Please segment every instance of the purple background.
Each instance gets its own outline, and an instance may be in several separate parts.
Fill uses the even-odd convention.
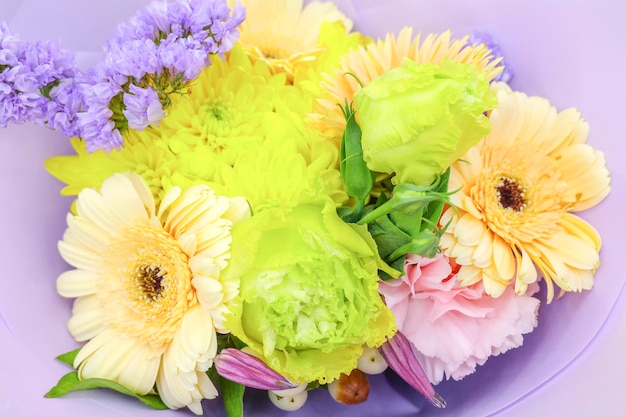
[[[625,173],[623,125],[626,91],[626,56],[624,52],[626,4],[609,1],[508,1],[338,0],[341,9],[355,20],[357,29],[375,38],[408,24],[425,34],[450,28],[460,37],[477,28],[494,34],[514,71],[513,88],[548,98],[560,109],[576,106],[591,125],[590,144],[605,152],[613,180],[613,193],[597,207],[581,214],[602,233],[604,245],[594,291],[568,295],[541,308],[539,328],[527,338],[524,347],[492,359],[474,374],[460,382],[441,383],[437,388],[450,404],[446,411],[432,408],[391,375],[372,378],[372,391],[367,404],[350,408],[336,405],[322,389],[314,392],[304,409],[291,416],[500,416],[554,415],[587,416],[593,412],[608,417],[626,415],[626,399],[619,388],[626,369],[626,296],[620,295],[625,279],[621,264],[625,225],[622,215]],[[64,229],[64,217],[71,201],[58,195],[62,185],[46,173],[43,163],[46,158],[70,151],[66,138],[38,126],[14,126],[0,131],[0,176],[2,232],[0,237],[2,269],[0,293],[0,416],[168,416],[193,415],[186,411],[153,412],[119,395],[103,392],[78,392],[61,399],[43,399],[43,395],[68,369],[52,358],[77,346],[67,332],[65,324],[71,313],[71,302],[55,295],[55,278],[67,268],[54,248]],[[102,0],[90,2],[82,0],[1,0],[0,19],[8,21],[12,29],[26,39],[58,39],[66,48],[79,51],[84,62],[92,60],[115,25],[129,17],[148,0]],[[247,398],[247,416],[284,415],[268,403],[262,392]],[[205,415],[222,416],[218,401],[205,403]]]

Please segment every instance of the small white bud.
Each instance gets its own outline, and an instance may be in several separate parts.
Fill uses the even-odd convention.
[[[268,395],[271,401],[274,405],[280,409],[287,411],[295,411],[303,407],[307,399],[308,395],[308,391],[305,390],[293,396],[277,396],[273,391],[268,391]]]
[[[387,369],[388,365],[385,360],[377,349],[366,346],[364,348],[363,353],[357,362],[357,368],[363,372],[367,374],[373,375],[382,373]]]

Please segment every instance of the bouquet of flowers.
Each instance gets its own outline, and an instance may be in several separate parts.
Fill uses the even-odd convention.
[[[492,356],[523,345],[523,336],[537,327],[540,284],[545,286],[545,302],[566,293],[592,289],[602,239],[592,226],[574,214],[598,204],[611,190],[603,154],[587,145],[588,125],[574,108],[558,112],[547,100],[512,90],[505,82],[512,76],[494,40],[481,32],[458,38],[449,32],[420,36],[407,27],[376,41],[352,29],[352,22],[331,2],[284,0],[157,0],[119,29],[106,44],[101,62],[89,69],[79,68],[70,54],[51,42],[23,42],[4,24],[0,28],[0,124],[35,122],[60,131],[70,139],[75,153],[48,159],[46,169],[66,185],[62,194],[75,197],[58,250],[70,268],[56,279],[59,295],[75,299],[68,330],[81,346],[57,358],[73,367],[46,395],[55,398],[77,390],[108,388],[137,398],[149,406],[203,412],[202,399],[222,398],[229,417],[242,415],[245,387],[268,391],[270,401],[284,410],[302,408],[311,389],[325,389],[341,404],[363,403],[369,395],[368,375],[391,369],[438,408],[447,404],[432,387],[445,379],[461,380]]]

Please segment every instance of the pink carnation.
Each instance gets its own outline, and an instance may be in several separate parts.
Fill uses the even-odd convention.
[[[485,293],[481,282],[468,286],[459,286],[456,281],[456,263],[442,254],[431,259],[409,254],[405,263],[406,275],[396,280],[381,282],[379,288],[388,306],[395,314],[398,328],[414,346],[416,355],[430,381],[435,385],[445,377],[459,380],[475,371],[477,365],[483,365],[490,355],[498,355],[523,344],[523,335],[532,331],[536,327],[539,300],[530,296],[537,291],[538,286],[533,284],[526,295],[517,296],[510,285],[500,297],[493,298]]]

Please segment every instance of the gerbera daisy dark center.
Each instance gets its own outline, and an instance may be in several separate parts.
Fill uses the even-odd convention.
[[[496,188],[499,204],[506,209],[511,209],[519,212],[523,210],[526,205],[524,197],[525,195],[524,188],[520,186],[517,180],[505,177],[502,177]]]
[[[140,266],[138,269],[137,278],[137,282],[143,296],[149,301],[156,301],[162,294],[164,290],[162,283],[166,273],[160,269],[159,266],[150,265],[148,266]]]

